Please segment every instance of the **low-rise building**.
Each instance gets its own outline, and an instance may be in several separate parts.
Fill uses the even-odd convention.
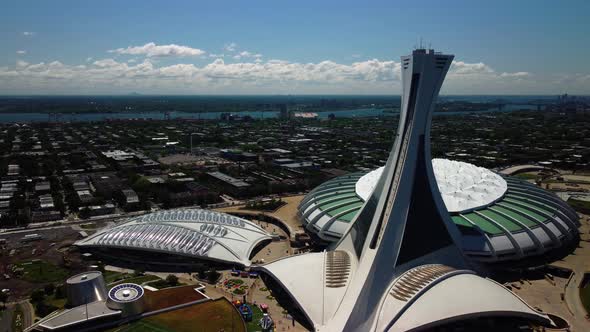
[[[252,186],[250,184],[242,180],[233,177],[218,171],[214,172],[208,172],[207,174],[221,184],[223,190],[228,193],[232,195],[238,196],[242,196],[246,194],[248,189]]]

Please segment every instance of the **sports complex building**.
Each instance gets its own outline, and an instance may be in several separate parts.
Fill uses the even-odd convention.
[[[465,253],[476,260],[488,262],[517,259],[540,254],[571,244],[578,236],[578,217],[574,210],[555,195],[532,184],[514,177],[505,177],[486,169],[468,163],[441,159],[432,159],[433,167],[437,183],[447,209],[461,233],[462,247]],[[340,238],[370,195],[382,173],[383,167],[367,173],[359,172],[335,178],[322,184],[309,193],[299,205],[298,212],[306,230],[322,242],[334,242]]]
[[[173,269],[185,267],[189,269],[196,264],[205,262],[224,265],[249,266],[251,257],[272,240],[271,235],[255,224],[247,220],[223,213],[200,209],[171,209],[138,216],[114,227],[104,229],[74,244],[86,252],[94,253],[106,260],[110,259],[120,262],[148,264],[160,268],[168,266]]]

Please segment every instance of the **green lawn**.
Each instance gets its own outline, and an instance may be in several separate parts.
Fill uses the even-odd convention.
[[[162,279],[159,279],[157,280],[146,285],[159,289],[162,289],[172,287],[186,286],[186,284],[181,282],[178,282],[178,283],[174,285],[170,285],[167,281]]]
[[[90,224],[90,223],[88,224],[84,224],[78,225],[83,229],[95,229],[96,227],[96,225],[94,224]]]
[[[515,177],[526,180],[534,180],[538,177],[537,176],[536,174],[524,173],[520,173],[522,174],[518,174],[514,175]]]
[[[56,307],[62,309],[64,308],[67,301],[67,298],[55,299],[55,293],[50,296],[47,296],[45,300],[45,303]]]
[[[169,312],[162,313],[136,321],[126,325],[107,330],[107,332],[194,332],[215,332],[219,331],[236,332],[243,332],[245,331],[242,319],[229,301],[219,299],[179,309]]]
[[[107,284],[127,278],[130,278],[134,275],[122,272],[108,271],[108,270],[102,273],[105,279],[106,284]]]
[[[263,317],[263,313],[261,309],[256,305],[251,305],[251,306],[253,313],[253,317],[252,321],[248,322],[246,322],[246,327],[248,332],[253,332],[260,331],[261,329],[259,325],[259,320]]]
[[[567,202],[571,207],[583,213],[590,213],[590,201],[578,200],[570,198]]]
[[[57,282],[61,282],[67,278],[69,274],[67,270],[47,262],[40,260],[36,261],[22,262],[17,264],[17,267],[23,268],[23,272],[22,279],[31,282],[38,283]]]
[[[115,286],[122,283],[133,283],[141,285],[143,283],[151,281],[162,280],[158,277],[153,275],[143,275],[145,276],[132,277],[123,279],[108,285],[111,287]]]

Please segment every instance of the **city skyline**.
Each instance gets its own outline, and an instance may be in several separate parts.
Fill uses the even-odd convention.
[[[62,2],[58,5],[24,1],[9,3],[1,15],[0,32],[4,45],[0,53],[0,95],[21,94],[126,94],[134,92],[145,94],[396,94],[401,92],[399,54],[414,46],[432,47],[457,54],[441,94],[590,94],[590,72],[585,64],[590,48],[582,42],[589,25],[583,16],[589,6],[586,2],[576,1],[568,6],[547,2],[498,3],[486,5],[460,1],[447,4],[427,1],[419,8],[379,1],[362,4],[347,2],[305,2],[279,4],[263,1],[252,4],[234,3],[224,6],[213,3],[176,2],[173,6],[159,3],[128,2],[123,7],[112,1],[97,3]]]

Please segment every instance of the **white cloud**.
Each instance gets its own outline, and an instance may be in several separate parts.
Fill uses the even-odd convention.
[[[220,58],[201,66],[189,63],[179,63],[168,65],[161,65],[148,57],[139,62],[125,61],[110,58],[88,61],[86,65],[68,65],[57,61],[32,64],[18,60],[15,67],[0,67],[0,93],[14,91],[73,93],[81,91],[88,93],[117,93],[127,91],[137,91],[149,93],[219,93],[223,94],[240,93],[378,93],[399,94],[401,89],[400,76],[400,63],[396,61],[374,59],[344,64],[329,60],[308,63],[279,60],[263,60],[259,57],[252,57],[251,61],[227,62]],[[504,93],[544,93],[552,90],[538,84],[553,81],[541,79],[530,79],[532,74],[525,72],[497,72],[485,63],[468,63],[456,60],[452,65],[443,87],[445,93],[459,94]],[[586,74],[570,78],[560,78],[559,82],[566,82],[580,90],[590,91],[590,75]],[[553,87],[560,87],[554,80]]]
[[[35,32],[26,31],[22,32],[22,35],[27,37],[31,37],[37,34],[36,33],[36,32]]]
[[[225,44],[223,49],[228,52],[232,52],[236,51],[236,49],[238,45],[234,42],[230,42],[230,43]]]
[[[199,56],[205,54],[206,52],[200,49],[187,46],[173,44],[165,45],[156,45],[155,43],[151,42],[141,46],[130,46],[126,48],[120,48],[108,51],[111,53],[123,54],[132,55],[144,55],[148,57],[158,57],[175,56],[180,57],[195,56]]]
[[[233,56],[233,59],[239,60],[243,58],[253,58],[257,59],[262,58],[262,54],[249,52],[250,51],[242,51],[237,54]]]
[[[93,57],[87,57],[86,60],[86,62],[91,62],[93,59]]]
[[[17,49],[16,54],[21,55],[25,55],[27,52],[24,50],[18,50]]]
[[[521,79],[530,77],[532,74],[528,72],[514,72],[512,73],[504,72],[500,74],[500,77],[507,78],[512,78]]]
[[[494,72],[492,68],[485,64],[481,62],[477,63],[466,63],[462,61],[453,61],[449,70],[449,74],[456,75],[474,75],[489,74]]]

